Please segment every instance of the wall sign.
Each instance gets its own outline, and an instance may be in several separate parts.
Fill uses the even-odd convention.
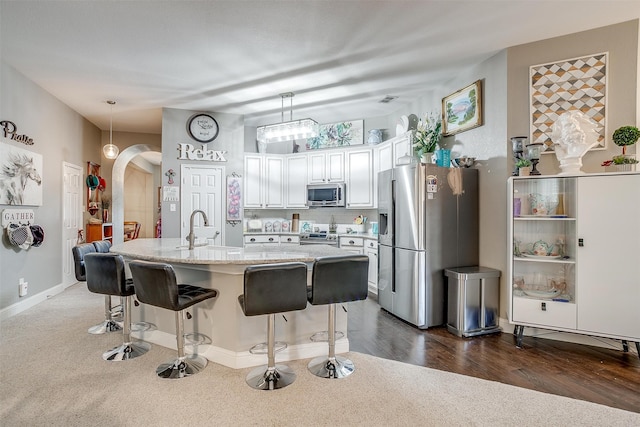
[[[180,154],[178,158],[180,160],[187,160],[210,161],[226,162],[227,161],[224,156],[226,153],[226,151],[221,151],[211,150],[207,149],[205,145],[201,145],[201,148],[197,149],[191,144],[179,143],[178,146],[178,150]]]
[[[23,134],[24,135],[17,134],[17,126],[13,122],[6,120],[1,120],[0,125],[3,130],[3,134],[5,138],[9,138],[15,141],[20,142],[26,145],[33,145],[34,143],[33,139],[28,136]]]

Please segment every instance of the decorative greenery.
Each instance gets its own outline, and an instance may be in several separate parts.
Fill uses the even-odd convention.
[[[531,162],[529,159],[523,158],[517,161],[515,165],[517,168],[530,167],[532,163]]]
[[[640,130],[633,126],[623,126],[614,131],[613,136],[613,140],[615,144],[622,147],[635,144],[640,137]]]
[[[624,164],[636,164],[640,162],[634,158],[623,155],[613,156],[613,164],[619,165]]]
[[[425,115],[424,119],[421,119],[418,124],[415,133],[415,141],[413,145],[414,152],[419,159],[425,154],[435,152],[436,148],[440,141],[442,136],[442,122],[439,114],[438,114],[432,112]]]

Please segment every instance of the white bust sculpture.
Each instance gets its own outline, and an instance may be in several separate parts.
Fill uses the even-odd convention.
[[[554,124],[551,136],[554,146],[556,156],[560,163],[560,167],[562,171],[559,175],[582,174],[582,158],[586,152],[598,143],[597,124],[592,120],[580,111],[575,110],[563,113]]]

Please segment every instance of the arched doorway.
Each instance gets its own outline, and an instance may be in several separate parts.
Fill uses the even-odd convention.
[[[113,165],[112,174],[112,221],[113,237],[112,244],[124,243],[124,187],[125,173],[127,166],[132,159],[142,153],[151,151],[155,152],[159,151],[156,147],[145,144],[137,144],[124,149],[118,156]]]

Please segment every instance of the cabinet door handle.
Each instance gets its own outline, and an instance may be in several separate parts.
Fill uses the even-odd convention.
[[[584,247],[584,240],[583,238],[579,238],[578,241],[578,246],[580,247]]]
[[[255,242],[255,238],[250,238],[251,243],[252,242]]]
[[[269,238],[269,240],[271,243],[274,239],[273,238]]]
[[[352,240],[350,240],[349,243],[350,245],[354,245],[356,243]]]

